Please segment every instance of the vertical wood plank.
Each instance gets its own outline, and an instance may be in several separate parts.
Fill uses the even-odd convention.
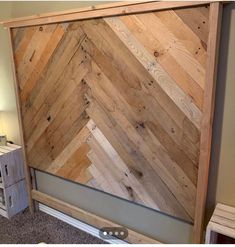
[[[210,3],[209,28],[208,46],[207,55],[206,80],[204,95],[203,115],[201,125],[201,135],[200,152],[198,178],[197,192],[196,203],[195,215],[194,230],[194,242],[199,244],[202,240],[203,226],[204,221],[205,209],[206,198],[208,183],[208,179],[210,159],[211,147],[212,133],[212,129],[214,110],[215,95],[216,85],[217,71],[218,51],[219,45],[220,33],[222,14],[222,5],[220,2]]]
[[[36,173],[34,168],[29,168],[31,179],[32,188],[33,190],[37,190],[37,184],[36,177]],[[34,200],[33,203],[34,209],[35,211],[39,211],[39,204],[38,202]]]
[[[31,184],[30,173],[29,168],[27,164],[27,159],[25,150],[24,133],[23,135],[22,119],[20,103],[19,94],[19,90],[16,75],[16,71],[14,59],[12,37],[12,32],[10,28],[6,29],[8,30],[9,41],[11,46],[10,53],[11,51],[11,61],[13,74],[14,82],[14,86],[16,101],[17,111],[19,122],[20,132],[20,136],[23,154],[24,164],[24,168],[26,181],[26,185],[28,194],[29,206],[30,212],[32,213],[34,212],[34,208],[32,199],[31,194],[32,185]]]

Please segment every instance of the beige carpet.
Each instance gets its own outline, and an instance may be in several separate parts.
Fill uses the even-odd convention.
[[[0,216],[0,244],[35,244],[43,242],[50,244],[100,244],[104,243],[103,241],[71,226],[57,219],[42,212],[37,212],[33,215],[30,214],[28,210],[14,217],[10,220]]]

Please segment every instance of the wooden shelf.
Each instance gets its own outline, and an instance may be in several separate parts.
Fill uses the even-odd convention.
[[[213,243],[211,244],[216,243],[216,234],[221,234],[228,237],[233,238],[235,239],[235,208],[233,207],[218,203],[216,207],[209,223],[208,223],[206,235],[206,243],[208,244]]]

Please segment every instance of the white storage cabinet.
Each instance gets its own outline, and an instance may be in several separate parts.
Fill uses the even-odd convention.
[[[28,198],[27,194],[23,163],[23,155],[22,150],[20,146],[11,144],[7,144],[6,146],[0,146],[0,215],[5,217],[10,218],[26,208],[27,208],[28,204]]]

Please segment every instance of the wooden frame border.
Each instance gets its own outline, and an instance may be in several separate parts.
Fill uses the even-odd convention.
[[[85,19],[96,18],[101,17],[116,16],[126,14],[131,14],[152,11],[169,9],[176,8],[184,7],[197,6],[208,4],[213,1],[183,1],[179,2],[151,1],[150,2],[146,1],[142,2],[122,2],[103,5],[93,6],[86,8],[82,8],[71,11],[66,11],[44,14],[40,14],[28,17],[22,18],[18,18],[1,22],[4,26],[9,28],[39,25],[69,21]]]
[[[222,5],[220,2],[210,3],[209,26],[209,33],[207,47],[207,59],[205,83],[204,96],[203,111],[201,123],[200,155],[199,160],[198,180],[197,185],[197,191],[194,224],[194,243],[201,243],[202,239],[206,200],[208,183],[209,171],[211,149],[212,133],[212,129],[214,112],[214,108],[216,85],[217,74],[218,52],[219,48],[220,34],[222,15]]]
[[[16,70],[14,59],[12,37],[11,29],[9,27],[8,29],[8,35],[10,43],[11,48],[10,51],[11,60],[13,76],[14,84],[14,88],[16,100],[16,105],[18,118],[19,124],[20,134],[20,138],[22,147],[24,164],[25,177],[26,183],[26,187],[28,195],[29,200],[29,208],[31,213],[35,212],[34,211],[34,207],[31,195],[32,186],[32,182],[30,173],[30,169],[28,165],[25,146],[23,128],[22,121],[22,117],[20,103],[19,93],[19,89],[17,81]]]
[[[70,204],[57,199],[51,196],[41,192],[34,190],[32,190],[32,198],[37,201],[48,206],[66,214],[72,217],[82,221],[95,227],[99,229],[103,228],[104,227],[121,227],[121,226],[113,222],[86,211]],[[137,244],[160,244],[160,242],[152,238],[146,236],[130,229],[127,229],[129,234],[126,240],[127,242]]]
[[[12,47],[11,28],[20,27],[39,25],[69,21],[102,17],[139,13],[147,12],[151,11],[171,9],[183,7],[190,7],[210,4],[209,31],[207,56],[206,79],[206,85],[204,95],[203,115],[201,124],[202,128],[201,134],[200,157],[199,161],[198,182],[196,202],[194,228],[194,243],[200,243],[202,239],[204,217],[208,180],[211,146],[212,129],[215,95],[217,61],[218,57],[219,35],[221,21],[222,7],[222,1],[215,1],[171,2],[144,1],[146,2],[120,2],[77,9],[70,11],[65,11],[36,15],[28,17],[13,19],[2,22],[3,25],[8,28],[11,45]],[[70,210],[72,206],[73,212],[78,212],[80,209],[36,191],[37,190],[32,190],[30,175],[27,164],[25,149],[23,144],[25,160],[25,167],[27,182],[27,186],[29,194],[29,202],[31,213],[34,209],[32,199],[36,200],[58,209],[63,205],[67,209],[63,212],[72,215]],[[21,113],[20,108],[17,82],[16,78],[14,61],[13,56],[13,51],[11,51],[17,103],[17,107],[20,124],[20,131],[22,143],[24,142]],[[101,220],[103,218],[90,214],[94,217]],[[140,234],[141,238],[146,240],[145,236]],[[75,214],[83,217],[82,214]],[[102,222],[106,222],[104,218]]]

